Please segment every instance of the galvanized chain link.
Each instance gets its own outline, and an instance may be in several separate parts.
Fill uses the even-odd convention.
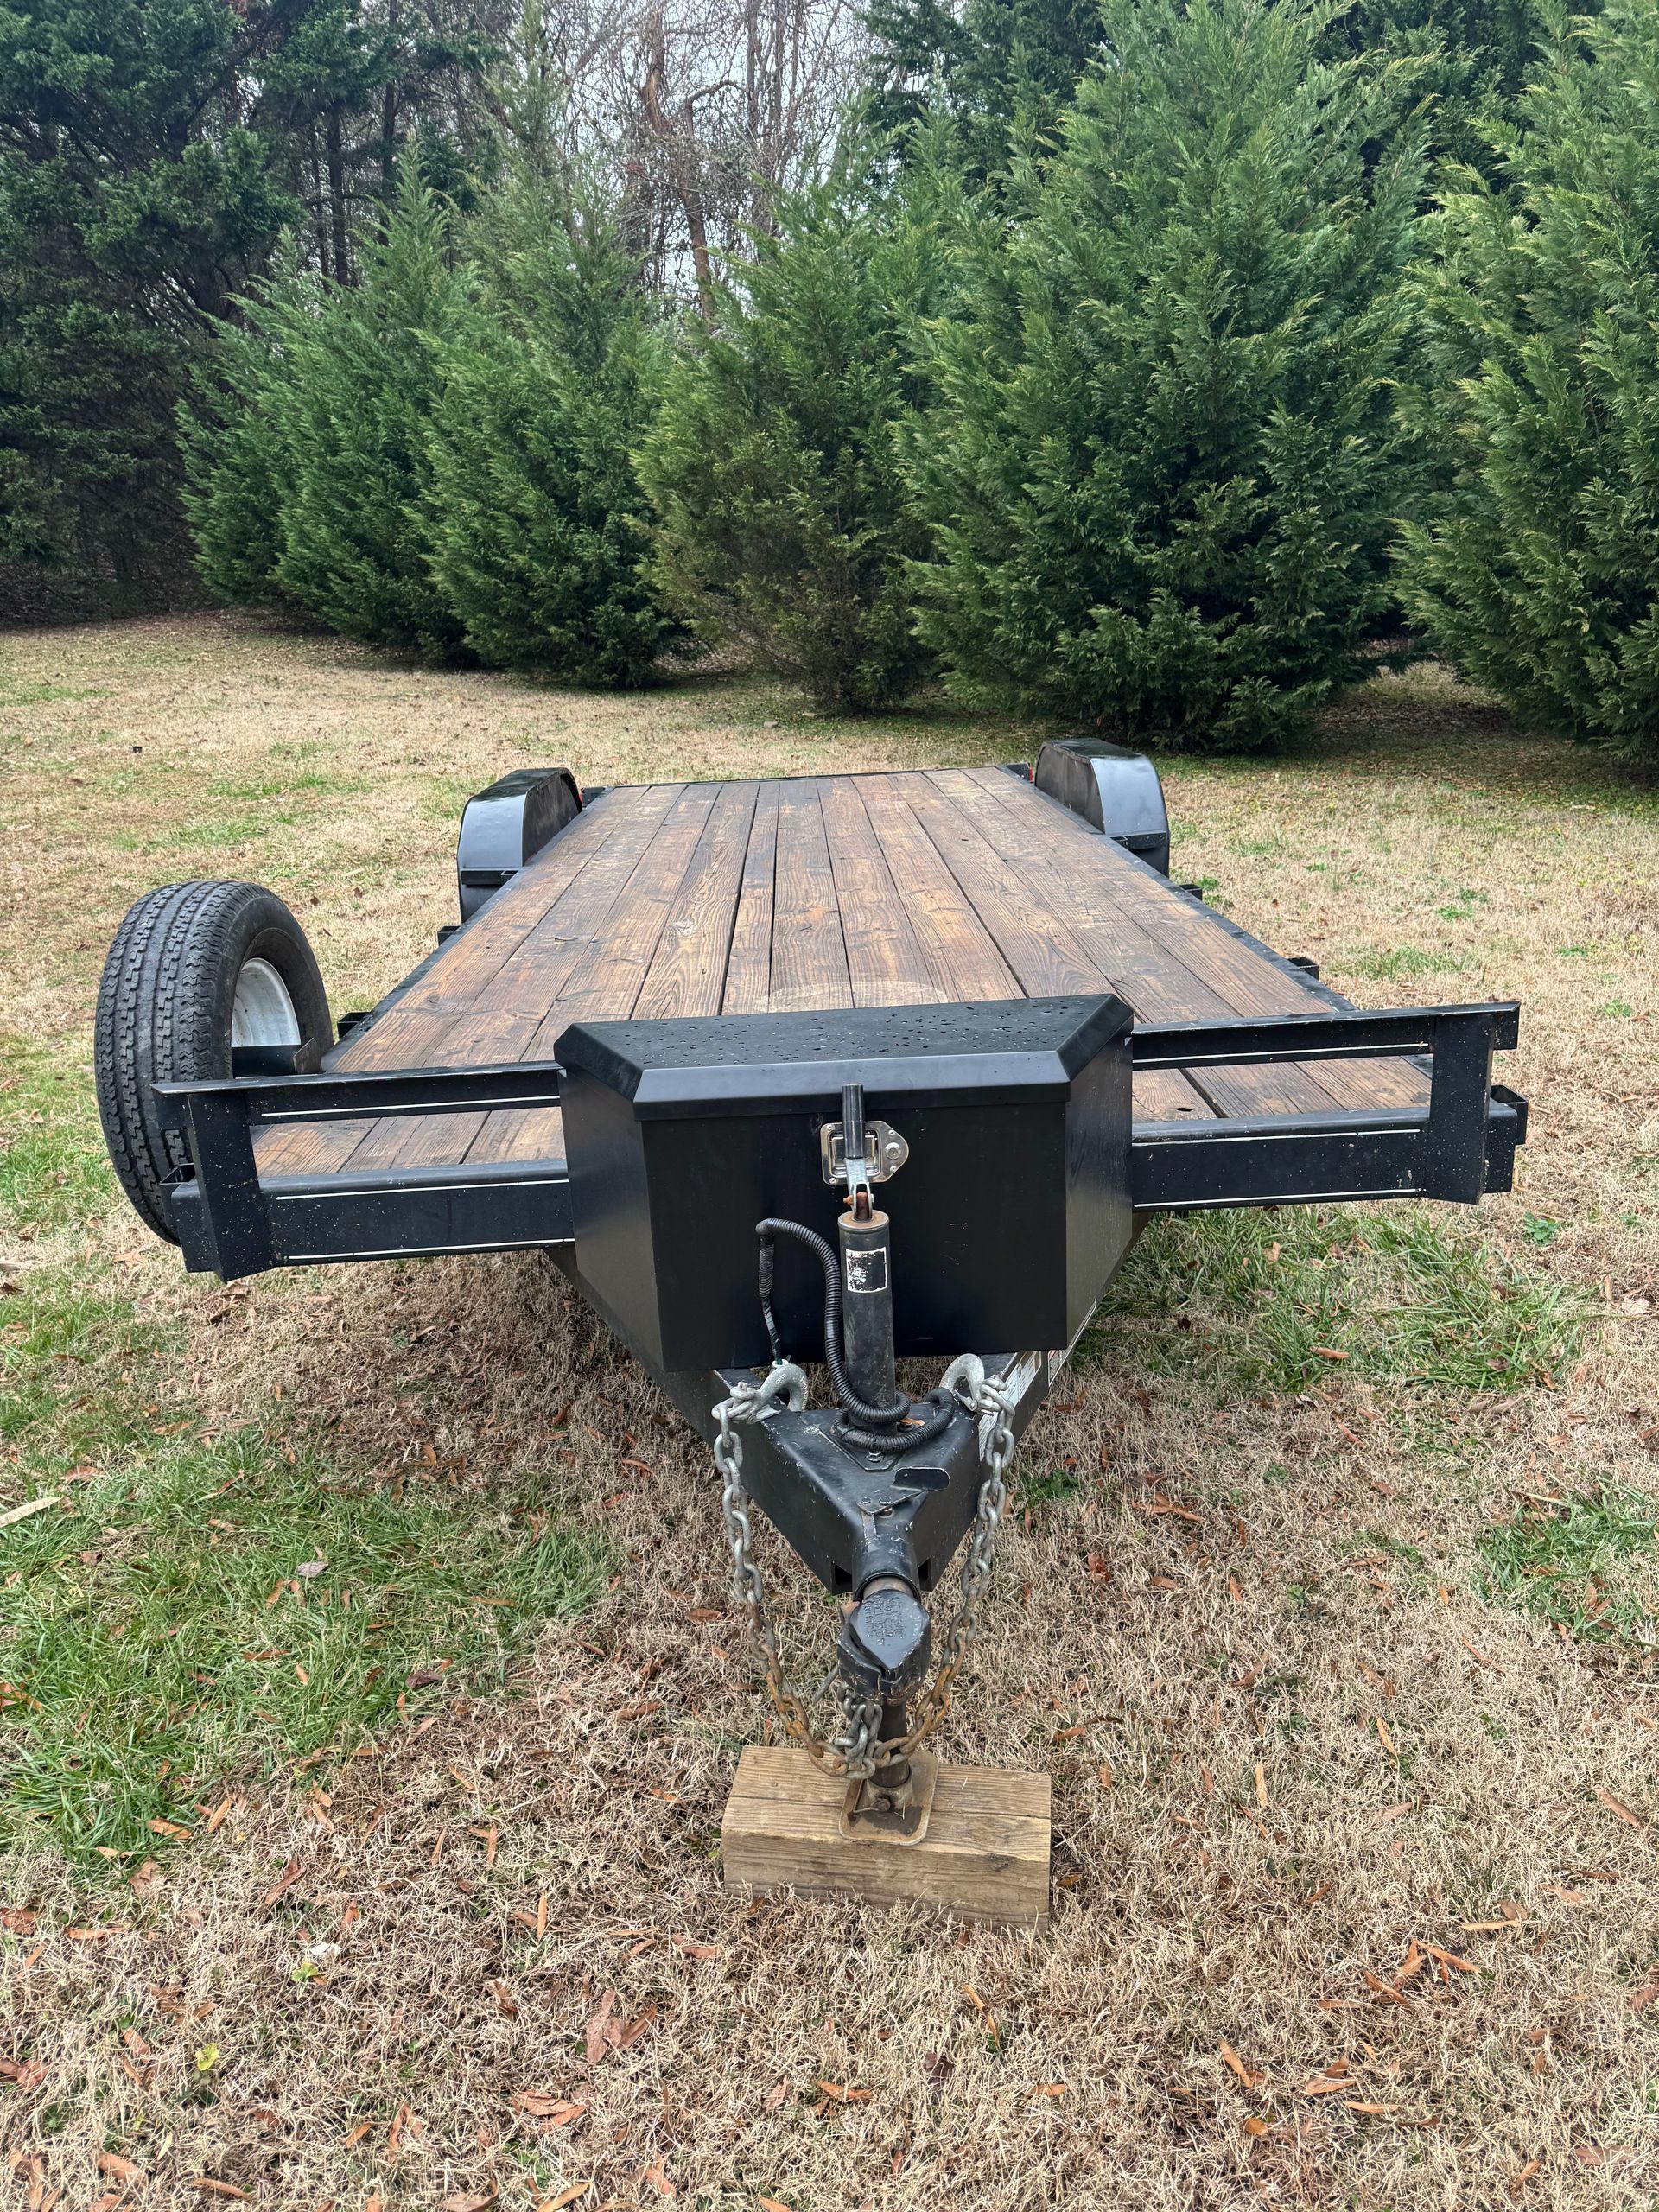
[[[722,1482],[721,1500],[737,1598],[763,1649],[767,1694],[789,1739],[807,1751],[821,1769],[848,1780],[868,1779],[880,1765],[908,1755],[936,1728],[948,1709],[951,1688],[970,1647],[978,1607],[991,1573],[995,1540],[1007,1502],[1007,1478],[1015,1449],[1013,1424],[1015,1394],[1010,1381],[988,1379],[982,1359],[968,1353],[951,1363],[942,1381],[978,1420],[983,1477],[963,1573],[958,1607],[944,1638],[943,1661],[908,1732],[900,1739],[880,1739],[882,1700],[861,1696],[843,1681],[842,1727],[828,1742],[815,1733],[803,1700],[787,1687],[759,1566],[754,1558],[747,1498],[742,1484],[742,1446],[736,1424],[760,1420],[781,1399],[795,1413],[804,1410],[808,1395],[805,1376],[793,1363],[778,1362],[760,1384],[741,1383],[713,1409],[720,1428],[713,1452]]]
[[[985,1469],[963,1573],[957,1609],[944,1638],[944,1658],[916,1713],[911,1729],[899,1743],[893,1756],[905,1756],[938,1726],[948,1710],[952,1686],[970,1648],[978,1607],[992,1572],[995,1545],[1007,1500],[1007,1478],[1016,1449],[1012,1422],[1016,1395],[1010,1379],[988,1380],[982,1359],[966,1353],[951,1363],[942,1380],[942,1387],[953,1390],[979,1420],[981,1458]]]

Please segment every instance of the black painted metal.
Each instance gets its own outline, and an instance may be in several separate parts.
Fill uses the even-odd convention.
[[[1092,736],[1082,735],[1046,741],[1040,748],[1032,779],[1037,788],[1054,798],[1166,877],[1170,861],[1170,833],[1166,807],[1158,772],[1147,756]]]
[[[878,1408],[893,1406],[899,1400],[895,1382],[892,1262],[889,1215],[874,1208],[861,1221],[849,1211],[842,1211],[837,1224],[842,1273],[842,1316],[844,1364],[854,1391],[865,1404]]]
[[[461,921],[466,922],[556,834],[576,817],[584,803],[579,787],[568,768],[558,767],[513,772],[470,799],[464,809],[457,843],[457,884]]]
[[[378,1174],[268,1178],[260,1183],[257,1203],[268,1229],[270,1256],[258,1263],[269,1267],[550,1248],[569,1243],[572,1232],[569,1187],[562,1160],[385,1172]],[[217,1189],[210,1220],[199,1177],[169,1192],[170,1210],[188,1269],[218,1272],[216,1227],[239,1212]]]
[[[1428,1118],[1406,1111],[1259,1117],[1136,1125],[1130,1174],[1136,1213],[1410,1197],[1468,1198],[1512,1187],[1515,1149],[1524,1138],[1524,1116],[1495,1088],[1480,1142],[1484,1173],[1479,1191],[1446,1187],[1451,1177],[1427,1149]]]
[[[1511,1186],[1515,1149],[1526,1137],[1526,1101],[1490,1078],[1491,1052],[1514,1046],[1519,1025],[1514,1002],[1358,1014],[1337,999],[1331,1013],[1252,1021],[1151,1026],[1131,1034],[1134,1065],[1177,1068],[1383,1055],[1425,1058],[1432,1075],[1430,1110],[1181,1121],[1135,1128],[1127,1198],[1136,1212],[1414,1194],[1465,1201]],[[282,1264],[421,1253],[550,1247],[575,1235],[575,1207],[561,1160],[274,1179],[262,1186],[252,1169],[252,1125],[560,1103],[559,1065],[514,1063],[484,1068],[263,1077],[166,1088],[191,1129],[199,1175],[169,1194],[188,1266],[233,1276]],[[1088,1001],[873,1011],[893,1056],[879,1059],[880,1077],[910,1101],[898,1117],[912,1140],[938,1110],[957,1112],[951,1189],[912,1210],[906,1199],[930,1185],[912,1165],[892,1187],[899,1248],[956,1285],[936,1300],[960,1341],[1028,1333],[1025,1327],[975,1326],[979,1290],[960,1274],[957,1255],[967,1247],[1014,1254],[1008,1284],[1027,1283],[1062,1244],[1052,1201],[1032,1207],[1033,1154],[1027,1139],[1071,1080],[1007,1050],[1014,1034],[1005,1020],[1025,1007],[1097,1006]],[[773,1117],[791,1159],[813,1154],[818,1119],[832,1118],[836,1093],[865,1064],[831,1058],[756,1064],[754,1023],[770,1027],[769,1042],[833,1055],[842,1016],[743,1016],[700,1027],[732,1034],[733,1060],[699,1063],[694,1023],[595,1025],[590,1041],[600,1090],[633,1080],[603,1031],[639,1032],[671,1066],[641,1069],[619,1130],[624,1156],[643,1143],[648,1122],[730,1117],[729,1141],[750,1184],[778,1179],[762,1160],[778,1144],[751,1116]],[[716,1179],[671,1212],[680,1248],[695,1256],[706,1243]],[[812,1165],[788,1199],[810,1219],[832,1204]],[[636,1220],[624,1278],[655,1268],[651,1225]],[[1064,1338],[1070,1329],[1046,1325],[1056,1294],[1051,1275],[1047,1299],[1021,1309],[1032,1333]],[[1064,1288],[1068,1317],[1098,1293],[1089,1262]],[[916,1233],[940,1195],[949,1202],[950,1236]],[[735,1231],[744,1280],[753,1274],[753,1210]],[[791,1309],[801,1346],[817,1342],[810,1317]],[[959,1050],[917,1052],[929,1029]],[[799,1307],[817,1300],[804,1270],[794,1285]]]
[[[802,1222],[833,1237],[836,1201],[821,1179],[817,1131],[840,1114],[843,1085],[861,1083],[870,1114],[890,1122],[910,1142],[910,1160],[889,1192],[898,1356],[949,1354],[984,1342],[1068,1342],[1130,1240],[1128,1009],[1110,997],[578,1025],[558,1039],[577,1256],[584,1277],[657,1368],[701,1368],[763,1361],[769,1354],[755,1289],[754,1223],[769,1216]],[[823,1356],[822,1297],[815,1264],[780,1248],[774,1298],[782,1340],[792,1357]]]
[[[158,1095],[188,1102],[222,1098],[238,1106],[253,1120],[270,1122],[327,1122],[372,1116],[379,1117],[556,1106],[560,1103],[560,1065],[556,1060],[411,1071],[334,1071],[314,1075],[156,1085]]]
[[[977,1425],[964,1414],[955,1417],[943,1436],[912,1455],[880,1454],[850,1449],[839,1438],[836,1408],[774,1413],[742,1428],[744,1487],[826,1589],[855,1594],[879,1577],[893,1574],[924,1592],[936,1587],[975,1515],[982,1474]],[[651,1372],[658,1385],[708,1441],[719,1433],[713,1409],[739,1383],[753,1379],[747,1366],[698,1370],[661,1369],[582,1273],[574,1247],[565,1245],[550,1255],[581,1296]],[[1013,1381],[1015,1438],[1027,1428],[1069,1355],[1070,1344],[1050,1351],[981,1352],[988,1378]]]
[[[308,1228],[290,1246],[278,1238],[276,1185],[262,1186],[257,1172],[252,1136],[257,1122],[327,1122],[372,1115],[388,1117],[555,1105],[560,1101],[556,1064],[513,1064],[475,1069],[247,1077],[223,1082],[157,1085],[157,1095],[176,1102],[183,1115],[197,1174],[169,1195],[169,1205],[188,1267],[231,1279],[307,1259],[385,1256],[388,1254],[533,1247],[547,1241],[547,1214],[527,1211],[524,1220],[537,1233],[479,1239],[471,1223],[477,1216],[505,1223],[512,1211],[497,1197],[468,1201],[442,1222],[430,1185],[404,1173],[388,1188],[355,1189],[345,1178],[327,1178],[284,1196],[314,1200]],[[504,1178],[478,1171],[467,1178],[448,1170],[451,1185],[513,1187],[550,1179],[522,1166]],[[559,1223],[568,1220],[567,1200],[560,1184]]]

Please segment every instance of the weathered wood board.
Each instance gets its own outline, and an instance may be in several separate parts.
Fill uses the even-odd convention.
[[[1328,1004],[1312,983],[1027,784],[995,767],[616,788],[600,796],[459,933],[404,996],[340,1050],[339,1069],[461,1066],[551,1057],[562,1030],[575,1020],[813,1009],[1116,991],[1144,1022],[1313,1013]],[[266,1129],[257,1139],[263,1173],[305,1175],[562,1157],[560,1117],[552,1109]],[[1425,1104],[1428,1078],[1403,1059],[1146,1073],[1135,1079],[1135,1110],[1141,1122]]]
[[[847,1785],[822,1772],[804,1751],[750,1745],[743,1751],[721,1825],[722,1853],[728,1885],[755,1892],[858,1897],[877,1903],[925,1902],[982,1921],[1032,1924],[1048,1917],[1052,1785],[1047,1774],[941,1764],[928,1829],[916,1844],[845,1838],[840,1826]]]

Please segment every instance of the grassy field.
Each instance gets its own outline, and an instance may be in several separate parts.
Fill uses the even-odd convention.
[[[1178,873],[1366,1004],[1517,995],[1525,1007],[1511,1080],[1534,1100],[1520,1189],[1478,1212],[1359,1209],[1158,1224],[1018,1460],[1019,1504],[944,1747],[954,1757],[1048,1768],[1056,1785],[1055,1918],[1036,1936],[834,1905],[732,1903],[719,1883],[717,1824],[739,1747],[764,1732],[753,1653],[730,1610],[709,1455],[543,1265],[529,1258],[327,1271],[232,1287],[187,1278],[113,1192],[90,1095],[89,1026],[101,955],[124,906],[149,885],[198,874],[257,878],[289,899],[315,939],[336,1010],[373,1003],[451,916],[453,833],[464,796],[515,765],[565,760],[585,781],[999,759],[1023,750],[1022,732],[947,714],[837,726],[766,687],[716,677],[627,700],[413,668],[246,620],[200,618],[0,639],[0,2176],[31,2212],[243,2202],[284,2208],[938,2208],[1659,2206],[1659,795],[1535,738],[1433,670],[1373,683],[1294,760],[1169,766]],[[821,1669],[830,1617],[771,1545],[797,1672]]]

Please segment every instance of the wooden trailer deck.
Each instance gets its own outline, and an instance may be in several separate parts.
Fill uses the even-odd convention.
[[[594,799],[330,1060],[334,1071],[429,1069],[552,1058],[556,1039],[574,1020],[824,1009],[1116,992],[1146,1023],[1330,1013],[1332,1001],[1317,985],[1055,802],[1001,768],[978,768],[614,788]],[[261,1179],[563,1160],[557,1109],[264,1126],[256,1139]],[[1429,1077],[1405,1058],[1382,1058],[1138,1072],[1134,1081],[1136,1123],[1427,1106]]]

